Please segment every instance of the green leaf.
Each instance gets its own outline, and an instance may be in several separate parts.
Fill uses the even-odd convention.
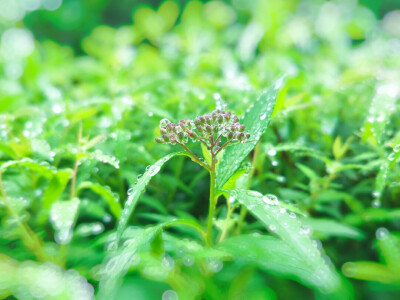
[[[188,226],[202,233],[203,229],[198,223],[191,220],[174,219],[145,229],[137,228],[129,228],[123,232],[122,236],[118,238],[118,232],[115,241],[110,241],[112,246],[103,262],[102,267],[98,299],[113,299],[117,289],[121,283],[123,275],[127,272],[131,265],[132,258],[140,251],[154,249],[155,246],[159,249],[163,247],[160,234],[165,228],[177,226]],[[118,243],[123,238],[123,242],[122,246],[118,247]],[[171,158],[168,155],[159,161],[167,158],[167,157]],[[176,152],[172,157],[178,154]]]
[[[400,272],[399,274],[400,266],[400,243],[398,239],[385,228],[380,228],[376,231],[377,239],[378,237],[377,243],[379,251],[381,258],[392,271],[395,275],[396,273],[399,281],[400,281]]]
[[[316,173],[310,168],[302,164],[298,163],[296,165],[305,176],[310,179],[315,179],[319,177],[317,173]]]
[[[242,123],[246,126],[246,130],[250,133],[251,137],[249,142],[229,146],[225,151],[221,160],[221,162],[217,169],[216,185],[217,189],[221,189],[225,183],[235,172],[239,168],[240,164],[252,150],[255,146],[268,126],[275,104],[278,91],[283,83],[283,78],[281,78],[271,87],[263,91],[259,97],[254,103],[244,117]]]
[[[391,91],[388,87],[396,84],[394,78],[388,79],[380,79],[377,84],[375,88],[375,93],[372,99],[371,104],[369,109],[369,113],[366,119],[362,132],[362,140],[367,141],[373,145],[381,144],[384,133],[391,116],[396,110],[392,108],[395,107],[397,98]]]
[[[212,165],[211,159],[212,159],[210,151],[208,150],[206,146],[202,143],[201,142],[201,147],[203,156],[205,160],[209,167],[210,166]]]
[[[136,184],[132,185],[128,192],[128,197],[125,203],[125,205],[118,223],[117,230],[117,242],[121,238],[122,234],[126,227],[129,219],[133,212],[135,208],[139,198],[145,189],[151,178],[157,174],[160,170],[163,165],[170,159],[178,155],[187,155],[183,152],[176,152],[165,156],[159,160],[154,164],[148,167],[146,172],[139,178]]]
[[[109,164],[118,169],[119,167],[119,161],[116,157],[109,155],[105,154],[100,150],[98,149],[93,152],[89,153],[80,153],[82,154],[78,155],[78,159],[81,157],[89,157],[89,158],[98,160],[100,162]]]
[[[390,210],[382,208],[367,208],[361,213],[353,214],[349,214],[345,216],[343,222],[355,226],[361,226],[367,223],[393,221],[400,219],[400,209],[392,209]]]
[[[45,209],[49,209],[54,201],[58,200],[65,188],[69,180],[72,171],[71,169],[68,169],[64,170],[60,170],[56,172],[56,173],[50,181],[48,186],[43,196],[43,208]]]
[[[50,220],[56,232],[55,235],[55,239],[58,243],[63,245],[67,244],[71,241],[73,233],[73,228],[78,215],[80,201],[77,197],[67,201],[57,201],[53,203],[50,212]]]
[[[387,266],[375,262],[365,261],[359,261],[355,262],[349,262],[345,263],[342,267],[342,271],[345,276],[357,279],[371,281],[375,281],[385,283],[389,283],[394,282],[399,280],[395,273],[393,273]]]
[[[36,161],[32,160],[28,158],[24,158],[20,160],[9,161],[5,163],[3,163],[0,167],[0,172],[4,172],[7,169],[13,167],[11,168],[20,167],[25,167],[31,170],[32,172],[37,173],[47,178],[49,178],[53,177],[54,172],[54,168],[47,163],[45,162],[40,163]]]
[[[111,189],[105,187],[99,184],[90,182],[83,182],[79,185],[78,190],[78,192],[84,189],[89,189],[93,191],[95,193],[103,197],[106,201],[109,207],[111,212],[117,219],[120,217],[121,213],[121,205],[118,201],[118,200],[114,195],[111,190]]]
[[[248,263],[253,263],[261,269],[268,272],[297,280],[304,284],[313,286],[315,285],[312,281],[314,275],[312,270],[304,260],[285,243],[277,238],[272,236],[252,235],[243,235],[230,238],[226,240],[218,246],[218,248],[232,254],[235,259],[242,260]]]
[[[279,203],[276,197],[272,195],[268,195],[264,196],[259,192],[247,190],[233,190],[227,191],[231,196],[235,197],[260,221],[272,232],[280,237],[308,266],[313,275],[310,279],[314,286],[325,292],[332,292],[338,289],[340,285],[339,277],[333,268],[327,264],[323,258],[321,253],[308,235],[310,232],[309,228],[303,225],[293,212],[288,213]]]
[[[327,219],[321,219],[303,218],[302,221],[305,224],[311,226],[314,230],[314,232],[320,234],[324,237],[336,236],[349,238],[356,239],[363,239],[364,235],[359,229],[343,224],[333,220]]]
[[[14,159],[18,158],[17,157],[17,156],[11,147],[7,144],[3,142],[0,142],[0,152],[2,152],[9,156],[10,157]]]
[[[115,294],[117,289],[121,283],[123,275],[127,272],[130,267],[130,263],[137,252],[143,247],[150,244],[151,242],[163,228],[164,224],[154,226],[144,229],[138,229],[134,230],[134,235],[129,238],[125,239],[123,246],[115,249],[112,249],[106,257],[101,268],[101,276],[99,286],[99,290],[98,299],[114,299]]]

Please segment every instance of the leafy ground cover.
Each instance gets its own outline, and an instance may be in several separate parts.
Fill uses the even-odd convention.
[[[42,8],[33,6],[35,1],[0,2],[0,66],[0,298],[23,299],[393,299],[400,297],[400,130],[400,15],[394,0],[389,7],[394,10],[381,15],[366,1],[236,1],[231,2],[165,1],[156,5],[137,5],[133,7],[131,19],[122,25],[110,26],[88,18],[97,25],[86,34],[81,33],[73,47],[44,37],[54,35],[50,29],[37,29],[37,17],[59,20],[65,31],[76,33],[84,7],[96,7],[91,1],[42,1]]]

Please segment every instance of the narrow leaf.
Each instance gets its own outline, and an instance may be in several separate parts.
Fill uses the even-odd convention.
[[[118,201],[117,197],[112,193],[111,189],[105,187],[95,183],[89,182],[83,182],[78,186],[78,191],[80,191],[84,189],[89,189],[93,191],[95,193],[103,197],[106,201],[109,207],[112,214],[117,218],[119,218],[121,214],[121,205]]]
[[[54,168],[49,165],[48,163],[44,162],[40,163],[36,161],[32,160],[28,158],[24,158],[20,160],[10,161],[3,163],[0,167],[0,171],[3,172],[7,169],[11,167],[25,167],[31,170],[32,172],[37,173],[47,178],[51,178],[53,176]]]
[[[142,193],[152,177],[156,175],[160,170],[161,168],[168,160],[177,155],[187,155],[182,152],[177,152],[175,153],[169,154],[159,160],[154,164],[148,167],[147,170],[138,180],[128,191],[128,197],[125,203],[124,209],[122,211],[121,217],[119,220],[117,228],[117,242],[121,238],[122,234],[126,227],[129,219],[135,208],[139,198]]]

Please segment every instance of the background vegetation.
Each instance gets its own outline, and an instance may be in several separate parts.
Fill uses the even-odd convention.
[[[400,158],[400,5],[399,1],[241,0],[201,2],[197,1],[25,0],[0,0],[0,298],[33,299],[113,299],[395,299],[400,297],[400,171],[398,162]],[[205,227],[208,209],[209,183],[208,172],[184,156],[162,157],[180,150],[177,146],[155,144],[154,138],[159,135],[159,121],[164,118],[176,122],[224,107],[263,129],[270,119],[256,114],[264,108],[256,100],[267,87],[268,100],[275,104],[269,126],[254,149],[235,165],[238,169],[219,202],[214,222],[214,246],[205,247],[197,230]],[[279,204],[266,210],[254,204],[266,193],[279,197]],[[237,207],[227,220],[229,198]],[[202,150],[198,145],[188,146],[200,156]],[[219,243],[222,231],[226,231],[226,239]],[[230,155],[224,155],[226,166]]]

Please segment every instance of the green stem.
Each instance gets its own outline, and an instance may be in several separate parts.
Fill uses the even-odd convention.
[[[210,188],[209,207],[209,211],[207,225],[207,230],[206,241],[208,246],[212,246],[212,231],[213,219],[216,205],[215,192],[215,179],[216,175],[215,168],[210,169]]]
[[[228,233],[229,225],[232,213],[234,209],[233,210],[230,204],[229,199],[228,197],[227,202],[227,214],[221,234],[218,240],[219,243],[223,241],[226,237]]]
[[[210,171],[211,171],[211,169],[208,165],[203,162],[189,149],[183,144],[179,143],[179,145],[180,145],[189,153],[192,158],[205,168]]]
[[[250,187],[252,178],[253,178],[256,168],[257,157],[258,157],[260,149],[260,143],[257,143],[257,144],[254,150],[252,161],[252,165],[253,167],[250,172],[248,177],[247,186],[248,190]],[[239,216],[238,224],[236,230],[236,234],[238,235],[241,233],[244,221],[246,217],[247,213],[247,208],[243,205],[242,204],[240,211],[240,218]]]
[[[80,160],[78,159],[75,160],[71,181],[70,194],[70,199],[74,198],[76,194],[76,180],[79,164],[80,166]],[[78,147],[77,151],[78,155],[80,154],[81,150],[82,130],[82,122],[80,122],[78,132]]]

